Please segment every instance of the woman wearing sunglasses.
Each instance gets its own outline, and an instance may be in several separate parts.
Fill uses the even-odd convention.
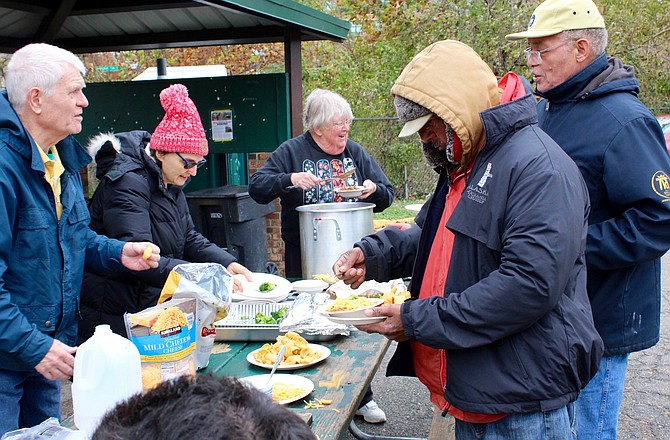
[[[87,147],[96,164],[96,176],[100,182],[90,202],[91,228],[98,233],[122,240],[154,242],[161,250],[160,267],[140,273],[119,273],[112,276],[103,276],[89,272],[85,272],[81,295],[79,331],[79,345],[91,336],[96,325],[109,324],[114,332],[126,336],[123,314],[127,312],[134,313],[156,304],[161,290],[171,269],[182,263],[212,262],[222,264],[231,274],[241,274],[251,281],[251,272],[236,261],[235,257],[213,243],[195,230],[182,188],[206,161],[208,143],[198,112],[184,85],[174,84],[160,93],[161,103],[166,113],[152,135],[142,130],[113,134],[100,134],[90,140]],[[241,281],[235,276],[236,289]]]

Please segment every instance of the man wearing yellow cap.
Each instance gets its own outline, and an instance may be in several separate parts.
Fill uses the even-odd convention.
[[[577,427],[580,439],[615,439],[629,353],[649,348],[659,340],[660,320],[660,258],[670,247],[670,165],[661,130],[657,122],[637,97],[640,90],[632,67],[606,55],[607,33],[604,20],[591,0],[546,0],[532,14],[527,31],[506,35],[507,40],[527,39],[529,47],[524,51],[540,100],[537,105],[539,124],[577,163],[588,186],[591,203],[586,251],[588,290],[596,327],[605,344],[605,356],[596,375],[581,393],[576,405]]]

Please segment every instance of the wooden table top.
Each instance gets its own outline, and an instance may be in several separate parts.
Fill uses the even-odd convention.
[[[339,336],[331,341],[319,343],[331,349],[331,355],[321,363],[302,369],[277,371],[283,374],[298,374],[312,380],[316,389],[303,400],[325,399],[332,400],[331,404],[319,409],[304,409],[305,403],[302,399],[286,406],[300,413],[312,413],[312,430],[321,440],[338,439],[345,434],[354,415],[389,346],[389,340],[378,334],[368,334],[354,329],[349,336]],[[252,365],[246,359],[248,354],[263,344],[258,342],[222,342],[229,345],[230,351],[210,355],[210,364],[201,372],[211,372],[217,375],[244,377],[259,374],[268,374],[269,370]],[[342,377],[339,387],[327,386],[335,377]],[[215,351],[223,348],[218,346]]]
[[[331,355],[321,363],[302,369],[277,371],[282,374],[298,374],[310,379],[315,384],[315,390],[303,400],[325,399],[332,400],[331,404],[319,409],[305,409],[305,403],[302,399],[286,406],[299,413],[311,413],[312,417],[311,429],[321,440],[338,439],[345,434],[354,415],[390,344],[389,340],[379,334],[369,334],[353,329],[349,336],[338,336],[330,341],[318,343],[331,349]],[[208,367],[202,370],[203,373],[210,372],[216,375],[244,377],[259,374],[268,374],[269,370],[252,365],[245,359],[249,353],[263,345],[261,342],[222,342],[215,344],[215,350],[227,349],[221,353],[212,353]],[[334,377],[341,377],[340,387],[329,387],[327,383],[333,381]],[[61,422],[62,426],[73,427],[73,418],[69,417]],[[228,347],[220,345],[225,343]]]

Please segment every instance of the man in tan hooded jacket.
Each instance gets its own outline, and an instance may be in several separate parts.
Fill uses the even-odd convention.
[[[390,375],[415,375],[430,389],[431,401],[446,413],[455,416],[456,439],[571,439],[574,401],[596,370],[604,347],[594,327],[586,289],[584,254],[589,203],[586,187],[574,162],[537,125],[535,100],[518,76],[509,73],[499,83],[489,68],[471,48],[457,41],[439,41],[424,49],[407,65],[392,88],[397,114],[404,125],[401,136],[419,133],[426,159],[440,175],[436,190],[417,217],[416,226],[408,230],[387,229],[363,239],[339,258],[333,268],[336,275],[356,287],[365,279],[384,280],[411,274],[412,299],[401,305],[382,306],[368,311],[368,316],[387,316],[382,323],[360,326],[364,331],[379,333],[400,343],[386,373]]]

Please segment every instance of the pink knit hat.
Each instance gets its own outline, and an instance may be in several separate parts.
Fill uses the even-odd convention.
[[[150,149],[168,152],[190,153],[205,156],[208,152],[208,143],[200,117],[194,103],[188,96],[187,88],[181,84],[175,84],[161,91],[160,96],[161,105],[165,110],[165,115],[152,134],[150,144]]]

